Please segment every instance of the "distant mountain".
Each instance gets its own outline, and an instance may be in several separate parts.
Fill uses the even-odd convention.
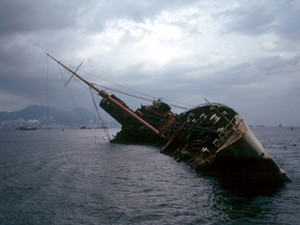
[[[36,105],[32,105],[28,107],[19,111],[9,112],[0,112],[0,119],[1,125],[6,124],[6,126],[14,126],[15,124],[19,124],[25,121],[32,120],[39,120],[39,126],[44,126],[48,125],[53,126],[80,126],[84,124],[93,124],[96,120],[96,116],[84,108],[79,108],[72,111],[71,112],[57,109],[53,107],[41,106]]]

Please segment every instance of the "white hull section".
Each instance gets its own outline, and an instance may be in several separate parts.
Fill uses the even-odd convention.
[[[238,125],[234,128],[236,129],[228,139],[226,143],[222,146],[220,147],[216,153],[217,156],[229,156],[237,158],[248,158],[265,159],[269,159],[270,157],[268,153],[257,139],[251,130],[246,123],[242,118],[238,117],[237,120]]]

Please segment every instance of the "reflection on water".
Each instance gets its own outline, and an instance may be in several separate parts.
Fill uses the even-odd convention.
[[[219,178],[218,181],[220,185],[220,188],[222,188],[227,191],[237,196],[249,197],[262,196],[272,196],[278,194],[283,187],[284,189],[285,183],[286,182],[280,181],[256,180],[236,178]]]
[[[212,178],[206,177],[212,181],[212,190],[210,194],[211,211],[217,212],[218,216],[217,223],[234,224],[270,224],[277,223],[274,221],[280,221],[277,214],[281,214],[283,218],[285,217],[281,211],[283,206],[278,207],[276,201],[280,198],[282,193],[284,193],[285,185],[284,183],[273,183],[273,184],[261,182],[257,183],[253,183],[252,181],[240,179]]]

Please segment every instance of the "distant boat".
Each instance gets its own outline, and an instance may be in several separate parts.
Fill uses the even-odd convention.
[[[290,130],[293,130],[293,127],[291,125]]]
[[[20,126],[19,129],[22,130],[35,130],[38,128],[35,126]]]
[[[38,120],[29,120],[25,122],[24,123],[23,125],[19,127],[19,130],[36,130],[38,126]]]
[[[106,129],[109,127],[105,126],[89,126],[83,125],[79,127],[81,128],[79,129]]]

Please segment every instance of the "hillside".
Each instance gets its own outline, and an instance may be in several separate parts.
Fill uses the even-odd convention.
[[[71,112],[57,109],[53,107],[41,106],[36,105],[32,105],[19,111],[9,112],[0,112],[0,128],[4,129],[7,128],[15,128],[21,125],[25,122],[31,120],[38,121],[39,127],[41,128],[50,126],[51,127],[78,127],[84,124],[87,125],[93,125],[97,122],[99,124],[97,117],[86,109],[84,108],[79,108],[72,111]]]

